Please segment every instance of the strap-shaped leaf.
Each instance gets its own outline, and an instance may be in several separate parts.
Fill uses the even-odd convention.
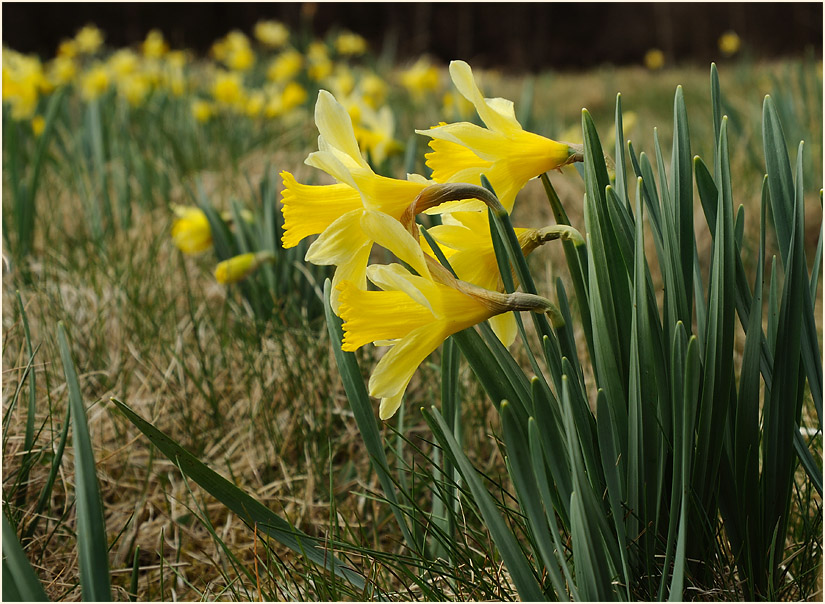
[[[445,421],[436,408],[429,410],[421,409],[431,430],[445,452],[451,455],[478,506],[490,534],[504,561],[521,599],[527,601],[537,601],[544,600],[545,596],[537,579],[533,568],[518,543],[513,533],[506,524],[497,509],[495,502],[483,484],[479,475],[449,431]]]
[[[349,582],[358,589],[367,590],[366,583],[363,577],[343,564],[330,553],[317,547],[313,538],[297,529],[239,488],[209,468],[167,435],[143,419],[125,404],[118,400],[112,399],[118,410],[148,438],[165,456],[176,464],[183,474],[195,482],[238,516],[245,523],[259,532],[267,535],[306,558]]]
[[[96,468],[88,426],[86,412],[79,386],[76,369],[70,351],[64,326],[58,323],[58,339],[61,358],[66,379],[71,411],[75,459],[75,490],[77,521],[77,533],[80,581],[84,601],[108,601],[112,599],[109,571],[108,550],[103,509],[96,473]]]
[[[2,518],[2,597],[4,601],[33,602],[49,601],[40,581],[25,554],[17,538],[15,531],[8,520],[4,512]]]

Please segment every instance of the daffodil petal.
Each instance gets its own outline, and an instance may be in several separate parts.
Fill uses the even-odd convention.
[[[397,411],[400,407],[404,396],[404,390],[394,396],[385,398],[382,399],[379,406],[379,416],[381,420],[386,420],[391,418]]]
[[[513,101],[498,97],[496,98],[486,98],[485,101],[489,107],[502,116],[520,126],[516,117]]]
[[[518,329],[514,313],[513,311],[494,316],[489,319],[490,325],[496,335],[507,348],[514,342]]]
[[[322,150],[310,153],[304,162],[305,164],[319,169],[334,177],[338,181],[346,184],[357,190],[358,188],[350,170],[339,158],[332,150]]]
[[[427,279],[414,275],[400,265],[395,263],[388,265],[372,265],[367,268],[367,275],[370,281],[385,291],[402,291],[415,301],[432,312],[434,312],[428,296],[436,295],[436,286]]]
[[[475,82],[470,66],[465,61],[451,61],[449,68],[451,77],[459,92],[473,104],[482,120],[490,129],[505,133],[514,130],[523,130],[514,115],[510,117],[501,114],[489,106]]]
[[[366,289],[366,270],[372,245],[368,242],[360,249],[347,261],[338,265],[332,279],[330,301],[330,306],[336,314],[339,314],[341,290],[339,288],[339,284],[345,281],[349,281],[356,287],[362,290]]]
[[[403,393],[416,370],[428,355],[433,352],[446,337],[439,325],[436,323],[432,325],[424,325],[411,332],[397,343],[379,362],[372,373],[369,383],[370,396],[383,398],[394,397]]]
[[[316,125],[322,137],[331,145],[348,155],[354,161],[366,169],[368,166],[361,153],[356,140],[351,118],[346,110],[335,98],[332,94],[325,90],[320,90],[315,109],[315,119]]]
[[[335,289],[340,292],[338,314],[344,321],[343,326],[344,336],[341,348],[346,351],[353,351],[370,342],[385,342],[389,340],[400,340],[419,327],[432,324],[434,320],[433,313],[413,300],[404,291],[368,291],[355,285],[352,281],[343,279]]]
[[[391,251],[399,258],[408,264],[422,276],[429,278],[430,276],[424,254],[419,244],[395,218],[381,212],[367,210],[361,216],[361,228],[366,235],[375,242]]]
[[[344,264],[352,258],[369,240],[360,227],[360,221],[363,210],[358,209],[346,213],[330,224],[310,246],[306,252],[305,260],[317,265]]]
[[[467,149],[451,149],[449,156],[459,161],[462,167],[479,164],[481,160],[491,162],[500,157],[502,148],[507,148],[508,140],[506,136],[499,132],[486,129],[478,125],[467,122],[456,122],[435,127],[428,130],[415,130],[419,134],[425,135],[432,138],[454,143]],[[467,153],[473,153],[479,157],[474,158]]]

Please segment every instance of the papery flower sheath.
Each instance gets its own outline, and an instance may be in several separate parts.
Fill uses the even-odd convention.
[[[319,150],[310,154],[304,163],[322,170],[336,179],[339,183],[330,185],[307,185],[298,183],[289,172],[282,172],[283,182],[284,247],[293,247],[306,236],[320,234],[307,251],[306,260],[318,265],[338,265],[333,280],[332,308],[338,309],[338,283],[347,278],[362,287],[366,286],[366,267],[372,244],[376,243],[388,249],[422,275],[429,276],[426,260],[417,240],[398,222],[401,216],[418,196],[430,183],[420,177],[405,181],[380,176],[374,173],[360,151],[350,117],[345,109],[329,92],[321,90],[315,107],[315,119],[320,135],[318,140]]]
[[[459,279],[485,289],[503,293],[504,289],[492,241],[489,220],[486,213],[478,212],[454,212],[442,215],[442,224],[429,228],[428,232],[436,242]],[[526,256],[545,242],[557,239],[568,239],[583,244],[582,236],[574,228],[564,225],[556,225],[543,228],[514,228],[522,252]],[[490,318],[491,327],[502,342],[508,347],[514,341],[517,331],[517,326],[513,312],[508,312]],[[435,258],[435,254],[426,239],[421,235],[420,242],[425,252]],[[517,276],[513,274],[514,283],[518,284]]]
[[[353,351],[370,342],[391,347],[376,366],[369,381],[369,395],[381,398],[379,417],[386,420],[397,411],[407,387],[418,366],[450,335],[510,310],[529,310],[544,312],[551,304],[538,296],[520,293],[508,295],[484,290],[439,274],[439,281],[416,276],[397,264],[369,266],[366,272],[370,280],[383,291],[366,291],[350,281],[342,281],[339,287],[341,293],[339,313],[343,320],[344,337],[341,348],[346,351]]]
[[[462,61],[452,61],[449,68],[452,79],[459,92],[474,105],[486,128],[466,122],[444,124],[415,132],[431,137],[430,145],[432,152],[427,155],[427,164],[433,171],[432,178],[437,182],[463,182],[480,185],[480,177],[483,173],[489,180],[503,206],[510,212],[517,194],[529,180],[547,171],[563,166],[579,158],[579,150],[563,142],[558,142],[524,130],[516,118],[513,102],[502,98],[485,99],[475,82],[470,66]]]

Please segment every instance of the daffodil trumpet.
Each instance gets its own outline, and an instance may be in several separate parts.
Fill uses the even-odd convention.
[[[584,159],[582,146],[553,140],[525,130],[516,118],[513,102],[502,98],[485,98],[475,82],[470,66],[462,61],[452,61],[449,68],[452,80],[461,95],[474,105],[485,127],[467,122],[443,123],[426,130],[415,131],[430,138],[431,153],[427,154],[427,165],[431,168],[433,181],[442,182],[468,182],[480,185],[481,174],[486,175],[494,187],[502,204],[509,212],[512,208],[517,194],[529,180],[549,171]]]
[[[525,310],[550,314],[557,323],[562,317],[550,301],[540,296],[518,292],[511,294],[489,291],[458,280],[438,264],[431,265],[433,279],[414,275],[398,264],[369,266],[366,271],[370,281],[381,291],[367,291],[346,280],[339,284],[340,316],[344,320],[342,350],[353,351],[368,343],[392,347],[376,366],[369,381],[370,395],[381,399],[379,417],[387,420],[397,411],[410,380],[420,364],[449,336],[503,313],[516,310]]]

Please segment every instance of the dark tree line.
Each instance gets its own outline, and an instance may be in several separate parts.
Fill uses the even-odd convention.
[[[250,33],[254,23],[263,18],[279,19],[297,30],[320,35],[340,26],[366,36],[375,51],[387,50],[402,60],[426,52],[443,61],[461,57],[481,66],[526,70],[581,68],[605,63],[620,64],[638,63],[649,48],[661,48],[671,61],[707,62],[718,58],[717,40],[724,31],[735,30],[751,53],[758,58],[809,53],[822,57],[823,4],[819,3],[483,3],[327,3],[105,3],[3,4],[3,43],[13,49],[51,57],[59,42],[90,21],[105,31],[109,46],[131,45],[141,40],[151,28],[160,28],[173,47],[186,47],[206,53],[212,42],[234,28]]]

